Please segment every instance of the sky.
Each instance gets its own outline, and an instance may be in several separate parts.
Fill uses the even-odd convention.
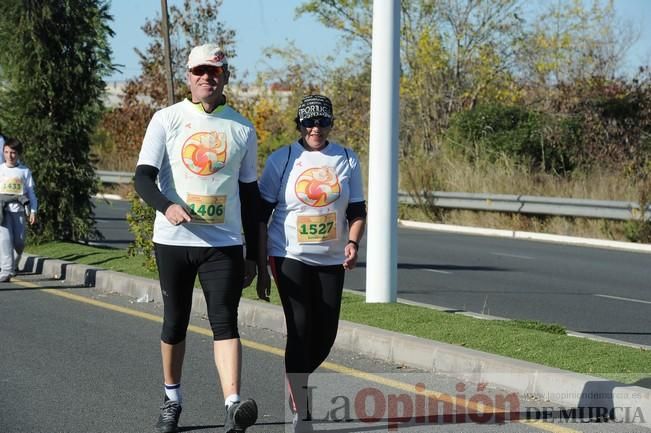
[[[266,60],[262,54],[263,50],[270,46],[282,47],[292,40],[297,47],[317,57],[324,57],[336,51],[339,33],[326,28],[313,17],[306,15],[296,20],[294,11],[304,0],[224,0],[220,12],[220,19],[237,32],[235,48],[237,56],[232,63],[238,67],[238,75],[243,76],[246,71],[249,77],[255,78],[256,73],[264,69]],[[110,11],[115,20],[110,24],[115,33],[112,40],[113,58],[114,63],[123,65],[120,72],[108,77],[107,81],[121,81],[138,75],[140,69],[134,46],[144,50],[148,41],[141,29],[146,19],[160,15],[161,7],[161,0],[111,0]],[[631,49],[627,58],[627,66],[632,68],[640,64],[648,64],[651,59],[651,0],[615,0],[615,5],[618,15],[635,28],[639,28],[641,32],[640,39]],[[183,0],[168,0],[168,7],[174,5],[181,6]]]
[[[326,28],[313,18],[305,16],[295,20],[294,11],[304,1],[300,0],[224,0],[219,13],[220,20],[236,31],[236,40],[235,49],[237,56],[231,63],[237,67],[239,77],[246,71],[254,78],[257,72],[264,69],[263,50],[270,46],[285,47],[289,41],[294,41],[298,48],[317,56],[326,56],[337,49],[338,33]],[[141,29],[146,19],[161,15],[161,0],[111,0],[110,12],[115,19],[110,25],[115,33],[112,42],[114,63],[123,64],[122,73],[113,74],[107,81],[119,81],[138,75],[140,69],[134,47],[145,49],[148,41]],[[168,0],[168,9],[172,4],[182,8],[183,0]]]

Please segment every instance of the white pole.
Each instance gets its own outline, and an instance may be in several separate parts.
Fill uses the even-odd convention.
[[[400,30],[400,0],[373,0],[372,58],[370,126],[367,248],[366,285],[366,303],[382,303],[397,302],[397,204],[399,108],[399,52]]]

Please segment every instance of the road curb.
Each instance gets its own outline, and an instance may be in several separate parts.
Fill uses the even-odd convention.
[[[651,390],[635,386],[624,386],[614,381],[566,371],[440,342],[434,341],[341,320],[335,347],[385,361],[454,377],[474,383],[485,383],[524,395],[535,396],[566,408],[587,407],[597,407],[613,410],[617,421],[627,421],[624,409],[629,407],[629,415],[636,412],[644,425],[651,423]],[[141,302],[162,302],[159,281],[69,262],[24,254],[21,259],[20,270],[62,280],[69,284],[91,287],[104,292],[118,293],[136,298]],[[258,301],[241,299],[239,311],[239,322],[244,325],[285,333],[284,315],[281,307]],[[194,290],[193,312],[206,315],[205,304],[201,290]]]
[[[498,229],[479,228],[473,227],[444,224],[429,223],[404,220],[398,220],[398,224],[407,228],[413,228],[444,232],[477,235],[518,239],[558,243],[570,245],[596,247],[635,252],[651,253],[651,245],[628,242],[605,240],[601,239],[587,238],[518,231]]]

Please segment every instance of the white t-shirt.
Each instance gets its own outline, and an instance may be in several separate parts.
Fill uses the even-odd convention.
[[[345,246],[348,240],[348,222],[346,218],[347,204],[364,201],[361,172],[357,155],[351,150],[332,142],[320,151],[307,151],[298,141],[277,150],[269,156],[259,183],[262,198],[271,203],[277,203],[268,230],[268,256],[290,257],[308,264],[321,265],[334,265],[343,263]]]
[[[257,137],[252,123],[227,105],[221,106],[211,113],[206,113],[200,104],[194,104],[187,99],[155,113],[150,122],[144,138],[137,165],[149,165],[159,169],[158,182],[161,192],[171,201],[184,207],[193,217],[192,222],[173,226],[160,211],[156,213],[153,241],[161,244],[187,246],[225,246],[242,244],[242,229],[238,180],[244,183],[256,182],[256,169]]]
[[[0,164],[0,194],[18,196],[26,196],[29,200],[29,206],[31,213],[36,213],[38,208],[38,202],[34,190],[34,184],[32,174],[29,168],[22,164],[12,167],[8,167],[4,162]],[[23,212],[23,208],[21,204],[12,202],[7,205],[7,210],[11,212]]]

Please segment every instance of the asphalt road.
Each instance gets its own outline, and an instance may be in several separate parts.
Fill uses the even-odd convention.
[[[44,280],[37,275],[20,275],[14,282],[0,284],[0,431],[4,433],[108,433],[152,432],[162,394],[159,352],[160,306],[152,303],[138,303],[124,296],[98,293],[89,289],[67,286],[60,281]],[[547,431],[568,433],[627,432],[650,432],[636,424],[584,423],[579,420],[565,420],[534,425],[510,422],[495,424],[495,418],[471,418],[472,398],[482,394],[482,403],[492,403],[508,395],[485,384],[479,389],[458,380],[391,365],[334,350],[327,365],[313,377],[314,413],[319,419],[320,432],[495,432],[518,433]],[[282,352],[284,336],[267,331],[240,326],[244,347],[243,384],[242,395],[256,397],[260,410],[259,421],[248,433],[278,433],[290,430],[285,391]],[[188,347],[183,378],[184,406],[180,431],[221,432],[223,420],[223,401],[218,388],[212,357],[210,332],[204,319],[194,316],[188,338]],[[424,414],[440,416],[427,423],[413,419],[413,413],[396,403],[398,396],[416,404],[415,385],[421,382],[426,390],[438,392],[439,406],[426,406]],[[537,419],[551,403],[531,401],[522,396],[511,396],[520,419]],[[397,408],[393,417],[409,415],[410,423],[399,423],[391,430],[388,426],[391,406]],[[440,403],[453,401],[452,396],[458,397],[454,407]],[[363,395],[366,405],[356,402]]]
[[[134,239],[134,237],[130,231],[126,219],[126,215],[130,208],[130,202],[125,200],[114,200],[94,199],[96,215],[97,228],[104,235],[105,239],[97,244],[121,248],[127,248]]]
[[[651,254],[618,251],[599,248],[568,246],[559,244],[436,232],[424,230],[400,228],[398,254],[398,297],[412,301],[444,307],[453,311],[466,311],[515,319],[532,320],[560,324],[571,330],[629,342],[651,346]],[[111,201],[109,205],[97,203],[98,226],[107,238],[106,244],[125,248],[132,237],[124,219],[129,202]],[[365,243],[363,243],[360,267],[347,275],[346,288],[359,291],[365,291]]]
[[[445,233],[401,228],[399,232],[398,275],[398,296],[408,300],[441,306],[454,310],[461,310],[515,319],[530,320],[561,324],[570,330],[651,346],[651,254],[626,252],[597,248],[569,246],[560,244]],[[365,290],[365,273],[361,270],[352,272],[347,281],[347,287],[357,290]]]

